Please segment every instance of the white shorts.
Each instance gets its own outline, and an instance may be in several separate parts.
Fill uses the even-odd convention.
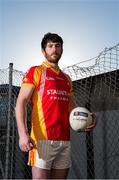
[[[39,140],[37,144],[37,149],[33,149],[33,150],[29,152],[29,162],[28,164],[32,166],[38,167],[44,169],[48,169],[50,170],[51,168],[58,169],[63,169],[70,168],[71,166],[71,148],[70,141],[62,141],[44,140]]]

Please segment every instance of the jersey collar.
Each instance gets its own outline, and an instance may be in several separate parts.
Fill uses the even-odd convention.
[[[45,60],[43,63],[44,66],[48,68],[52,69],[52,71],[53,71],[57,74],[59,74],[60,70],[60,68],[57,69],[57,70],[53,68],[51,64],[47,62],[49,61]]]

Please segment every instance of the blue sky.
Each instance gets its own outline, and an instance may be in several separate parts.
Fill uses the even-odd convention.
[[[41,40],[45,33],[49,32],[53,32],[57,33],[63,37],[64,41],[64,52],[59,64],[61,68],[92,58],[96,56],[106,47],[111,47],[119,43],[119,0],[0,0],[0,64],[0,68],[7,68],[10,62],[14,62],[14,69],[20,70],[25,72],[30,66],[41,64],[44,58],[41,52],[40,44]]]

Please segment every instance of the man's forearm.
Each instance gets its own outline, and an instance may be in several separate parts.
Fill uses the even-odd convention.
[[[23,135],[24,134],[29,133],[27,132],[26,119],[26,106],[25,105],[20,103],[21,104],[17,104],[16,107],[16,111],[15,109],[16,113],[16,119],[17,125],[19,136]]]

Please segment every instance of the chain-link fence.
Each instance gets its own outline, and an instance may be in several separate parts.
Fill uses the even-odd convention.
[[[119,179],[119,138],[118,134],[119,128],[119,43],[116,46],[109,48],[104,49],[99,55],[99,56],[84,62],[73,65],[66,68],[63,70],[72,78],[74,90],[76,101],[79,106],[84,106],[95,112],[97,120],[97,124],[94,130],[90,132],[86,133],[77,133],[71,130],[72,159],[72,167],[70,170],[68,178],[77,179],[92,179],[96,178],[101,179]],[[15,108],[16,101],[20,87],[21,81],[23,77],[24,73],[13,69],[13,65],[11,63],[8,68],[4,69],[0,69],[0,137],[0,179],[31,179],[31,170],[29,166],[27,166],[27,160],[28,154],[20,151],[18,144],[18,135],[16,125],[14,108]],[[29,105],[28,108],[28,120],[29,122],[31,109]]]

